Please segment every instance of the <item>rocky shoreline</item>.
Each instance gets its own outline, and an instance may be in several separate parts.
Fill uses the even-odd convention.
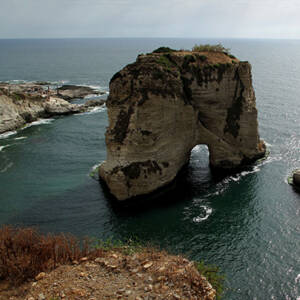
[[[105,100],[89,100],[82,104],[73,104],[69,102],[70,100],[84,97],[91,94],[95,94],[98,95],[103,93],[87,87],[77,86],[68,86],[63,89],[66,94],[68,91],[68,101],[64,100],[65,94],[61,95],[58,89],[51,89],[38,83],[22,84],[18,84],[0,83],[0,134],[20,128],[26,124],[37,120],[40,118],[47,118],[55,116],[73,114],[86,112],[92,110],[97,106],[101,106],[105,104]]]

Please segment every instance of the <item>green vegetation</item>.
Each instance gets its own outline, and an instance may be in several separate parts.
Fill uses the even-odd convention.
[[[295,172],[294,170],[288,177],[287,180],[288,184],[293,185],[294,185],[293,178],[293,176]]]
[[[20,93],[13,93],[10,95],[14,101],[18,101],[23,100],[25,99],[25,95]]]
[[[230,49],[229,48],[225,48],[223,45],[219,44],[214,45],[206,44],[202,44],[198,45],[196,44],[192,49],[192,51],[197,52],[220,52],[228,54],[230,51]]]
[[[93,168],[89,175],[91,177],[96,180],[99,180],[99,175],[98,177],[99,169],[100,165],[96,166],[98,167]]]
[[[222,295],[224,291],[224,285],[225,277],[222,273],[221,275],[219,268],[213,265],[208,265],[206,264],[202,261],[198,262],[194,262],[197,269],[211,284],[216,291],[217,296],[216,300],[221,299]]]
[[[104,241],[98,239],[94,239],[92,243],[92,248],[98,250],[102,250],[106,251],[117,250],[126,255],[132,255],[135,253],[142,251],[146,246],[141,243],[137,238],[131,238],[127,240],[123,241],[119,240],[115,240],[111,238],[108,239]]]
[[[233,59],[237,59],[236,58],[234,55],[230,54],[228,56]]]
[[[170,47],[160,47],[158,48],[151,53],[165,53],[176,52],[177,50],[169,48]]]
[[[170,70],[173,65],[173,64],[169,59],[167,55],[161,55],[163,56],[159,56],[158,60],[157,58],[157,63],[158,63],[169,70]]]
[[[199,59],[203,62],[207,60],[207,56],[203,55],[201,55],[200,54]]]

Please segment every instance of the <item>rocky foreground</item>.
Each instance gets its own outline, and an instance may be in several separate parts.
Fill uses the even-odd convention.
[[[15,85],[1,83],[0,86],[0,134],[2,133],[20,128],[26,124],[37,120],[40,118],[46,118],[54,116],[72,114],[85,112],[91,110],[96,106],[100,106],[104,104],[105,100],[90,100],[85,102],[87,103],[80,105],[70,103],[62,98],[57,91],[51,90],[47,90],[38,84],[21,84]],[[71,90],[76,93],[81,89],[81,87],[77,87]],[[93,92],[91,91],[84,90],[88,93]],[[86,94],[80,93],[81,96]],[[77,94],[73,96],[76,98]]]
[[[216,296],[216,292],[206,278],[201,275],[196,268],[194,263],[180,256],[169,255],[164,252],[160,252],[152,249],[145,249],[132,254],[126,253],[126,247],[121,250],[117,250],[103,251],[102,256],[90,258],[84,257],[78,261],[74,261],[72,265],[63,265],[48,273],[43,272],[37,275],[34,281],[29,282],[17,288],[12,288],[0,281],[0,300],[8,299],[13,300],[58,300],[89,299],[87,300],[114,299],[148,300],[153,299],[161,300],[172,299],[194,299],[213,300]]]
[[[172,182],[182,168],[188,163],[191,151],[196,145],[203,144],[208,146],[210,165],[216,171],[226,173],[231,172],[264,156],[266,150],[264,142],[259,138],[255,96],[252,84],[251,65],[223,52],[172,51],[159,53],[158,49],[152,53],[138,56],[137,60],[114,75],[110,82],[110,92],[107,102],[109,125],[106,132],[107,159],[99,168],[100,177],[105,181],[111,192],[119,201],[150,193]]]

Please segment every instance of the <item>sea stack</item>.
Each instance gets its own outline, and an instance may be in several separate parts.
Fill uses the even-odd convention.
[[[119,201],[150,193],[170,183],[176,176],[182,167],[188,163],[191,151],[196,145],[203,144],[208,145],[210,166],[216,170],[228,172],[250,163],[264,156],[266,150],[264,142],[259,138],[256,106],[251,74],[251,65],[223,52],[208,52],[174,51],[160,53],[157,52],[138,56],[137,60],[114,75],[110,82],[110,92],[107,102],[109,125],[106,132],[107,159],[99,168],[100,177],[105,181],[110,191]]]

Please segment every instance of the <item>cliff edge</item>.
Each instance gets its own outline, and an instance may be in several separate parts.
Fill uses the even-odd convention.
[[[99,172],[100,176],[107,184],[111,192],[117,199],[122,200],[141,195],[147,194],[171,182],[176,176],[181,168],[188,163],[191,151],[197,144],[204,144],[208,146],[210,157],[210,164],[212,168],[226,172],[250,163],[265,155],[265,144],[259,137],[254,91],[252,86],[251,65],[247,62],[243,62],[223,52],[206,52],[174,51],[167,53],[153,53],[145,55],[139,55],[135,63],[129,65],[114,75],[110,82],[110,92],[107,102],[109,125],[106,132],[107,159],[100,167]]]

